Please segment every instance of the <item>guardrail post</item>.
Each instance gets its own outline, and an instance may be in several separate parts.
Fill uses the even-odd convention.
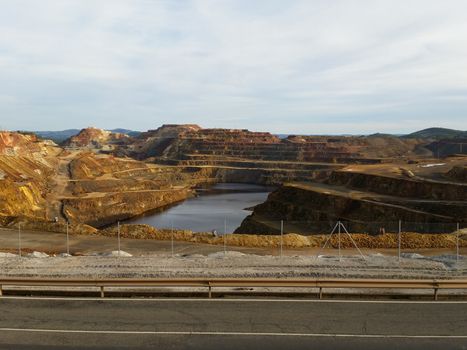
[[[208,287],[208,298],[212,298],[212,287],[210,284]]]
[[[105,294],[104,296],[104,286],[100,286],[100,297],[103,298],[104,298]]]
[[[438,299],[438,288],[434,288],[434,301],[437,301]]]
[[[322,289],[324,288],[320,287],[319,290],[319,299],[321,300],[323,296],[323,293]]]
[[[3,296],[2,284],[1,286],[0,284],[0,297]]]

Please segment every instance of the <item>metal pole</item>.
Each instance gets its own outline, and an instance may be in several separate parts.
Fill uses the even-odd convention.
[[[67,252],[68,256],[70,254],[69,245],[69,225],[67,220],[66,227],[66,244]]]
[[[339,257],[339,261],[341,261],[341,223],[339,220],[338,225],[338,245]]]
[[[327,244],[331,239],[338,225],[338,223],[336,223],[336,224],[333,228],[330,234],[326,240],[322,248],[321,246],[316,255],[316,259],[318,258],[321,252],[322,251],[326,248]]]
[[[281,225],[280,242],[280,255],[281,259],[283,255],[283,231],[284,227],[283,224],[283,220],[281,220]]]
[[[346,233],[353,244],[361,256],[363,260],[366,260],[365,257],[358,246],[355,241],[352,237],[352,235],[351,235],[343,224],[341,224],[341,225],[343,229]]]
[[[459,223],[457,223],[456,240],[456,261],[458,264],[459,260],[459,233],[460,227]]]
[[[173,258],[174,255],[174,228],[173,219],[171,222],[171,254]]]
[[[223,237],[224,247],[224,254],[225,256],[227,251],[226,240],[226,218],[224,218],[224,233]]]
[[[401,220],[399,220],[398,225],[398,260],[400,264],[401,258]]]
[[[117,237],[118,235],[118,257],[120,257],[121,246],[120,243],[120,224],[118,221],[117,225],[118,225],[117,229],[118,227]]]
[[[18,243],[19,257],[23,256],[22,255],[21,240],[21,227],[19,222],[18,224]]]

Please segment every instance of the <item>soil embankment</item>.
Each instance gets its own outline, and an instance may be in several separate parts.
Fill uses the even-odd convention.
[[[229,234],[224,237],[215,235],[211,233],[197,233],[187,230],[179,230],[159,229],[146,225],[120,225],[120,236],[126,238],[169,240],[185,241],[195,243],[201,243],[219,245],[223,245],[225,241],[228,246],[249,247],[278,248],[281,244],[281,237],[277,235],[239,234]],[[422,234],[410,232],[403,232],[401,235],[401,249],[428,248],[455,248],[457,238],[456,233],[436,234]],[[352,238],[360,248],[398,248],[398,234],[388,234],[372,236],[367,234],[351,234]],[[283,247],[290,248],[323,247],[324,243],[328,240],[329,236],[324,234],[307,236],[292,233],[283,235],[282,240]],[[354,244],[348,235],[341,234],[340,242],[341,248],[354,248]],[[117,227],[112,227],[99,231],[98,234],[108,236],[117,236]],[[337,248],[339,244],[339,239],[336,233],[328,242],[327,247]],[[462,247],[467,247],[467,233],[462,232],[459,236],[459,245]]]

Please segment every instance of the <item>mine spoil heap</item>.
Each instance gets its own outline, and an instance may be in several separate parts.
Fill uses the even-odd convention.
[[[67,148],[86,149],[98,149],[102,151],[107,151],[114,150],[118,147],[130,141],[131,138],[128,135],[120,133],[116,133],[96,128],[90,127],[80,131],[77,135],[72,137],[64,142],[63,146]]]
[[[278,186],[265,203],[258,205],[237,230],[238,233],[279,233],[279,220],[302,222],[333,222],[339,219],[351,223],[363,232],[367,232],[364,223],[370,221],[398,221],[428,223],[466,222],[466,160],[463,148],[442,159],[434,159],[433,140],[376,135],[364,137],[290,135],[284,139],[266,132],[254,132],[243,129],[204,129],[195,124],[179,125],[168,124],[141,134],[135,138],[94,128],[83,129],[79,134],[65,141],[61,147],[49,141],[42,141],[29,134],[10,132],[0,132],[0,217],[2,225],[14,225],[19,219],[45,223],[55,221],[99,227],[110,224],[180,201],[192,195],[194,186],[208,183],[225,182],[237,182],[273,185]],[[297,224],[292,228],[298,233],[324,233],[320,228],[314,232],[306,225]]]
[[[310,136],[289,136],[283,139],[269,133],[261,132],[251,132],[247,130],[227,129],[201,129],[197,130],[185,130],[179,134],[177,138],[173,138],[169,150],[165,149],[158,155],[174,159],[195,159],[199,161],[214,160],[221,161],[227,157],[243,159],[274,161],[317,162],[336,163],[340,162],[349,163],[380,163],[402,155],[415,154],[413,150],[414,140],[403,141],[393,138],[381,138]]]

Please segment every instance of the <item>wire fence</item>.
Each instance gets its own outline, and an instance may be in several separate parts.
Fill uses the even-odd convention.
[[[171,232],[162,239],[140,236],[147,239],[135,239],[127,234],[121,234],[122,225],[116,225],[113,236],[81,235],[64,224],[57,224],[48,232],[38,232],[33,229],[19,225],[0,230],[0,251],[8,251],[21,256],[34,250],[41,251],[77,255],[93,252],[115,251],[119,257],[123,249],[142,254],[164,252],[174,255],[182,252],[194,254],[218,251],[226,253],[231,250],[236,250],[266,255],[309,254],[318,254],[322,251],[340,256],[344,250],[355,249],[354,254],[363,256],[371,252],[382,250],[389,254],[401,256],[405,253],[426,253],[430,250],[454,256],[457,261],[467,252],[467,224],[463,222],[457,223],[437,223],[394,221],[357,222],[353,221],[308,221],[286,220],[264,220],[251,223],[245,222],[239,229],[244,232],[233,235],[234,229],[228,230],[229,218],[221,218],[219,230],[193,232],[188,235],[181,235],[180,232],[190,232],[174,223],[169,227],[160,229]],[[307,246],[293,243],[287,238],[287,234],[297,234],[310,238],[315,243]],[[243,239],[242,234],[256,234],[257,239]],[[261,235],[275,236],[275,241],[265,237],[261,242]]]
[[[461,222],[443,223],[421,222],[411,222],[399,220],[391,221],[374,221],[364,222],[340,220],[340,221],[350,233],[359,233],[371,235],[377,235],[387,233],[409,232],[427,234],[442,234],[451,233],[466,226],[466,224]],[[338,220],[332,221],[308,221],[286,220],[260,220],[252,222],[249,228],[247,224],[244,230],[250,233],[273,234],[281,234],[281,222],[283,229],[283,233],[295,233],[305,235],[328,234],[333,228]]]

